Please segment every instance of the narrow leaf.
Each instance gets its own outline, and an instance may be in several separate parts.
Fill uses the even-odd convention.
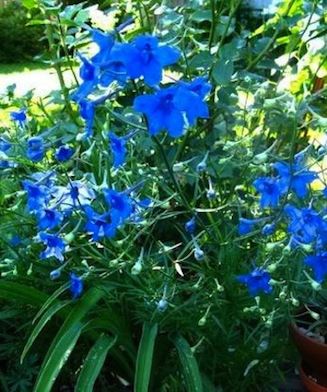
[[[91,392],[94,390],[94,386],[96,379],[100,373],[106,358],[107,354],[110,349],[116,342],[116,337],[113,338],[106,335],[101,335],[98,339],[93,346],[89,352],[86,358],[76,384],[75,392]]]
[[[24,303],[36,306],[40,306],[47,300],[48,296],[42,292],[30,286],[25,285],[17,283],[13,281],[9,281],[0,280],[0,298],[15,300]]]
[[[134,386],[134,392],[147,392],[149,384],[151,373],[152,362],[154,346],[158,330],[157,324],[153,324],[144,323],[142,335],[138,351],[136,365],[136,370]]]
[[[203,389],[201,377],[198,366],[197,362],[194,356],[190,346],[186,340],[183,337],[179,336],[174,340],[175,346],[176,346],[181,363],[185,381],[186,385],[187,392],[203,392]]]
[[[67,360],[75,345],[81,332],[81,329],[83,325],[81,321],[84,317],[96,304],[105,293],[104,291],[97,288],[93,288],[88,291],[76,304],[65,320],[62,326],[53,341],[43,362],[34,388],[34,392],[50,392],[51,389],[62,367]]]
[[[62,302],[58,302],[49,308],[47,310],[42,316],[30,335],[22,353],[20,361],[22,363],[28,351],[41,331],[52,317],[55,314],[70,302],[71,301],[64,301]]]

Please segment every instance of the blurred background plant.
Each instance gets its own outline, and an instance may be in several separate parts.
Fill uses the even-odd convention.
[[[326,1],[281,1],[273,14],[252,9],[248,1],[147,1],[103,2],[99,6],[82,3],[63,6],[52,0],[29,0],[22,3],[32,18],[29,24],[40,27],[47,39],[47,48],[39,58],[55,69],[61,88],[40,100],[30,92],[21,98],[11,86],[1,97],[2,118],[0,203],[1,257],[0,297],[4,304],[1,327],[2,341],[0,358],[4,365],[0,379],[4,390],[33,390],[37,392],[72,390],[81,391],[188,391],[278,391],[287,371],[293,369],[296,356],[288,339],[288,322],[299,304],[317,302],[324,284],[303,261],[313,252],[324,223],[300,247],[290,244],[290,234],[303,241],[303,233],[290,223],[284,208],[289,203],[299,209],[314,207],[320,220],[325,222],[326,114]],[[136,96],[154,91],[140,80],[109,85],[110,99],[101,99],[108,91],[92,87],[95,101],[99,97],[91,137],[85,138],[85,128],[93,112],[87,104],[72,100],[96,68],[91,29],[108,32],[130,20],[123,30],[114,32],[118,41],[129,42],[141,34],[154,33],[164,44],[180,49],[181,59],[164,71],[163,86],[203,75],[211,84],[211,91],[201,82],[208,95],[209,119],[201,119],[180,138],[172,138],[165,132],[151,138],[146,129],[149,124],[132,106]],[[32,185],[57,188],[52,200],[63,201],[72,186],[83,189],[83,201],[104,214],[107,197],[101,196],[104,189],[126,190],[122,203],[130,196],[147,207],[141,215],[118,229],[115,239],[103,234],[107,216],[98,217],[93,210],[59,211],[52,219],[60,223],[58,237],[70,247],[65,248],[59,240],[45,250],[37,234],[50,223],[31,213]],[[288,178],[295,164],[297,176],[306,173],[299,190]],[[97,37],[101,51],[111,40]],[[127,150],[124,166],[117,163],[117,150],[120,160]],[[107,136],[109,131],[119,136],[117,140]],[[68,85],[63,72],[72,74]],[[297,161],[296,154],[302,151],[304,159]],[[21,374],[15,384],[14,372]],[[13,357],[13,349],[22,355]],[[84,67],[78,76],[80,62]]]

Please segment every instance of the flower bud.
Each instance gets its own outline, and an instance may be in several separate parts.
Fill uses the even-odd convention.
[[[198,247],[197,246],[194,250],[194,256],[197,261],[199,261],[203,260],[204,256],[204,254],[203,250]]]
[[[164,312],[167,308],[168,307],[168,303],[166,299],[162,298],[158,303],[157,308],[160,312]]]
[[[140,273],[142,270],[142,265],[141,261],[137,261],[133,266],[131,270],[132,275],[136,275],[140,274]]]
[[[50,272],[50,279],[53,280],[54,280],[60,277],[61,273],[60,269],[57,269]]]

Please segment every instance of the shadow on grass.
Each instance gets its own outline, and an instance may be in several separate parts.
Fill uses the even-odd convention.
[[[39,62],[21,62],[23,63],[9,64],[1,64],[0,62],[0,74],[20,73],[33,70],[49,69],[49,65]]]

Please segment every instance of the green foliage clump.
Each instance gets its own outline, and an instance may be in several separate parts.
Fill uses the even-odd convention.
[[[44,35],[42,26],[33,26],[27,25],[30,19],[29,18],[27,12],[18,1],[12,1],[6,3],[4,7],[0,8],[0,63],[15,63],[23,61],[41,53],[45,46],[41,39]]]

